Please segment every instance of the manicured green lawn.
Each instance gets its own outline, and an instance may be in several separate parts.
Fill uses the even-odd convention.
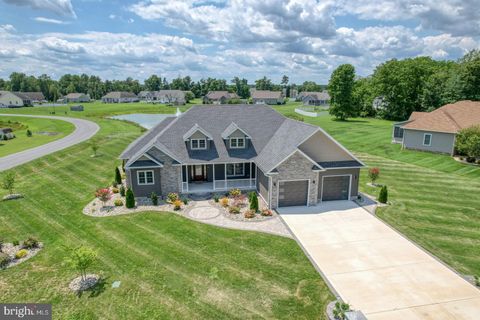
[[[18,117],[0,116],[0,127],[12,127],[16,138],[7,141],[1,140],[0,143],[0,157],[42,145],[49,142],[59,139],[71,133],[74,129],[74,125],[68,122],[59,120],[41,119]],[[28,129],[33,133],[32,137],[27,137],[26,133]]]
[[[53,303],[54,319],[214,319],[275,318],[324,319],[325,305],[334,298],[294,240],[258,233],[223,229],[191,221],[172,213],[145,213],[107,218],[94,218],[83,215],[80,210],[92,199],[95,189],[109,184],[113,178],[113,167],[120,162],[115,157],[139,134],[141,129],[125,122],[93,118],[101,125],[99,157],[92,159],[88,141],[14,169],[19,179],[18,191],[27,195],[24,199],[0,203],[0,236],[7,241],[21,240],[33,234],[45,242],[45,248],[34,258],[18,266],[0,272],[0,302],[38,302]],[[77,275],[62,264],[66,253],[66,246],[77,246],[81,243],[98,249],[100,261],[91,271],[106,277],[105,287],[93,295],[85,294],[78,298],[67,289],[69,281]],[[119,289],[111,289],[111,283],[117,280],[122,281]]]

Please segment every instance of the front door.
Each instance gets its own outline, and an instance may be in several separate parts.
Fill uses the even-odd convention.
[[[194,165],[193,168],[193,180],[196,181],[205,181],[206,179],[206,170],[205,165]]]

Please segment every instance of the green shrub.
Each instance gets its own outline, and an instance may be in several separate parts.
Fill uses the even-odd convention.
[[[0,268],[2,268],[6,267],[6,266],[10,261],[10,256],[8,254],[0,252]]]
[[[388,199],[388,192],[387,187],[385,184],[381,189],[379,194],[378,201],[381,203],[387,203]]]
[[[474,278],[475,285],[478,287],[480,287],[480,279],[479,277],[475,275]]]
[[[26,133],[27,137],[32,137],[32,135],[33,135],[31,130],[29,129],[27,129]]]
[[[339,319],[342,320],[346,319],[345,313],[351,310],[349,304],[341,302],[337,302],[335,303],[335,307],[333,310],[333,314],[335,318],[335,319]]]
[[[11,243],[15,246],[18,246],[19,245],[19,241],[17,240],[15,240]]]
[[[150,196],[150,198],[152,202],[153,205],[156,206],[158,205],[158,197],[155,192],[152,192]]]
[[[29,236],[23,243],[23,247],[26,248],[30,249],[33,248],[37,248],[39,245],[39,241],[35,237]]]
[[[457,135],[455,141],[455,148],[457,152],[462,155],[467,155],[467,162],[474,162],[476,158],[480,158],[480,125],[476,125],[478,126],[473,126],[468,128],[462,129]],[[469,161],[469,159],[473,158],[473,161]]]
[[[229,208],[229,212],[233,214],[239,214],[240,212],[240,208],[238,207],[233,206]]]
[[[229,195],[232,197],[237,197],[241,195],[241,190],[234,188],[236,189],[232,189],[229,191]]]
[[[134,208],[135,206],[135,198],[133,192],[129,187],[126,192],[126,207],[129,208]]]
[[[122,180],[119,168],[117,166],[115,169],[115,181],[117,185],[122,183]]]
[[[259,209],[258,198],[256,193],[252,193],[250,201],[250,210],[254,210],[252,211],[257,212]]]
[[[184,205],[188,205],[189,200],[187,198],[183,198],[182,201],[184,204]]]
[[[214,197],[213,198],[215,203],[218,203],[219,201],[219,196],[218,195],[214,195]]]
[[[20,250],[15,253],[15,259],[20,259],[24,257],[28,254],[28,251],[26,249],[22,249]]]
[[[114,205],[117,206],[123,206],[123,201],[121,199],[117,199],[114,201]]]
[[[177,193],[169,193],[167,196],[167,200],[169,203],[173,203],[178,200],[179,200],[179,197]]]
[[[120,191],[120,195],[123,197],[125,197],[125,191],[126,193],[125,188],[122,184],[119,190]]]

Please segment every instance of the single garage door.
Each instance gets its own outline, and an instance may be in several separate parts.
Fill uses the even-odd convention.
[[[295,206],[302,206],[307,205],[308,189],[308,180],[303,180],[299,181],[279,181],[279,200],[278,207]]]
[[[349,196],[350,182],[350,176],[333,176],[329,177],[323,177],[322,201],[341,200],[348,200]]]

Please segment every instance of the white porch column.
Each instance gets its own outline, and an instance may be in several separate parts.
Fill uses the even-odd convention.
[[[225,162],[224,167],[224,184],[225,182],[224,187],[225,189],[229,189],[227,187],[227,165]]]
[[[189,191],[189,169],[187,164],[185,170],[186,174],[186,178],[187,188],[186,187],[188,193]]]
[[[215,182],[216,182],[215,177],[215,164],[212,164],[213,168],[213,187],[214,191],[216,189]]]
[[[250,162],[250,167],[249,165],[250,170],[249,181],[249,185],[251,189],[252,185],[252,162]]]

